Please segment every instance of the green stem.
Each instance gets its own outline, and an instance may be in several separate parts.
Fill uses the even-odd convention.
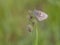
[[[35,36],[35,41],[34,45],[38,45],[38,23],[36,21],[35,26],[35,32],[36,36],[35,34],[36,38]]]
[[[38,45],[38,31],[36,27],[36,38],[35,45]]]

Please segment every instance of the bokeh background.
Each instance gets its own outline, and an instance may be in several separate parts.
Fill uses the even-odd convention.
[[[32,21],[28,21],[28,19],[26,18],[28,15],[28,10],[31,10],[36,9],[41,10],[46,13],[48,14],[48,19],[46,19],[46,20],[41,22],[37,21],[38,22],[38,26],[35,26],[39,28],[37,29],[38,31],[38,43],[36,45],[60,45],[60,0],[0,0],[0,45],[35,45],[35,39],[36,40],[35,36],[36,38],[36,32],[35,28],[33,27],[32,27],[34,30],[31,32],[30,33],[27,29],[26,31],[26,25]]]

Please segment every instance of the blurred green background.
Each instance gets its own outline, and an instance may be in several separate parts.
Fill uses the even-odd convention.
[[[36,35],[36,33],[35,29],[36,28],[32,27],[34,30],[31,32],[30,33],[27,29],[26,31],[26,25],[31,22],[27,20],[29,19],[25,18],[28,16],[28,10],[31,10],[36,9],[41,10],[47,13],[48,15],[48,19],[44,21],[40,22],[38,22],[38,26],[35,26],[39,28],[37,29],[38,31],[38,41],[37,39],[38,43],[36,45],[60,45],[60,0],[0,0],[0,45],[35,45]]]

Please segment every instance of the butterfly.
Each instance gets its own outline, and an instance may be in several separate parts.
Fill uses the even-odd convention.
[[[38,21],[42,21],[48,18],[48,15],[44,12],[39,10],[35,10],[31,11],[31,10],[28,12],[32,13],[33,13],[33,14],[37,19]]]

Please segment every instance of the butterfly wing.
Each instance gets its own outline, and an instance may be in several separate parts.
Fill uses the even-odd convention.
[[[43,12],[38,10],[34,10],[34,14],[36,18],[40,21],[42,21],[48,18],[48,15],[47,14]]]

